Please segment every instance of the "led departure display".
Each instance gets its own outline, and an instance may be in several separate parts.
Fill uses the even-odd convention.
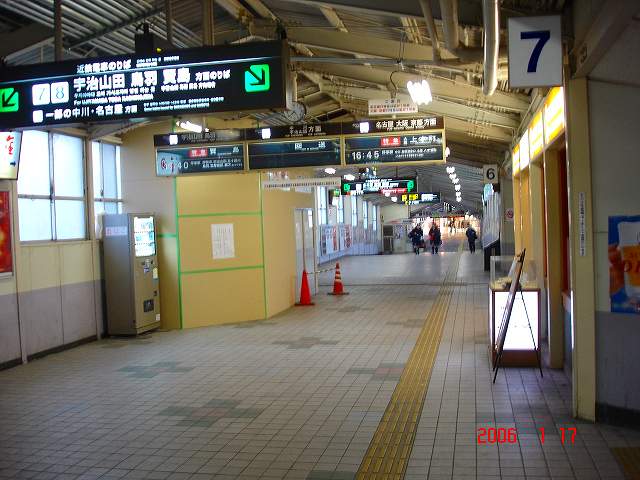
[[[0,128],[27,127],[88,122],[103,122],[139,117],[250,110],[279,109],[286,107],[287,48],[283,42],[277,41],[189,49],[143,56],[125,55],[103,58],[94,58],[0,69]]]
[[[345,138],[345,160],[347,165],[358,165],[376,163],[407,163],[419,161],[444,161],[443,142],[443,132],[426,132],[406,135],[380,135]]]
[[[264,169],[321,166],[337,166],[341,165],[340,152],[340,142],[338,138],[331,139],[287,141],[283,142],[248,143],[249,170]]]
[[[440,203],[440,193],[409,193],[407,194],[401,194],[400,201],[408,205],[414,205],[428,203]]]
[[[243,144],[235,144],[233,145],[224,145],[206,146],[191,148],[180,148],[165,150],[158,150],[156,154],[156,174],[159,176],[174,176],[191,173],[201,173],[244,170]]]
[[[341,191],[343,195],[351,195],[376,194],[380,193],[384,194],[393,195],[415,192],[416,188],[416,178],[406,179],[384,178],[375,178],[353,181],[342,181]]]

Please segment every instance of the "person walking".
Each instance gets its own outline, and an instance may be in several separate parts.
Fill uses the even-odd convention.
[[[431,227],[429,231],[429,236],[431,247],[432,254],[437,254],[440,246],[442,242],[441,236],[441,232],[437,224],[434,222]]]
[[[473,228],[470,223],[465,233],[467,237],[469,246],[470,253],[475,253],[475,244],[477,237],[477,233]]]
[[[418,223],[411,231],[408,236],[412,241],[413,249],[415,254],[418,255],[420,247],[423,241],[423,230]]]

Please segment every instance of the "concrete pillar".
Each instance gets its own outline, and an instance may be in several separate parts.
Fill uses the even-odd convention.
[[[549,358],[549,367],[554,368],[562,368],[564,355],[564,312],[562,295],[563,281],[563,257],[562,206],[561,195],[567,195],[561,189],[559,157],[557,151],[549,150],[544,154],[545,200],[546,224],[547,279],[546,279]]]
[[[542,339],[547,336],[546,307],[546,300],[545,278],[547,273],[546,256],[546,232],[544,208],[544,184],[542,158],[539,157],[535,162],[532,161],[529,167],[529,188],[530,224],[529,232],[530,240],[530,252],[528,249],[525,259],[528,258],[534,261],[538,286],[541,288],[541,310],[540,314],[541,320],[540,331]]]
[[[591,168],[587,78],[568,80],[565,87],[567,152],[567,170],[569,195],[570,235],[570,257],[572,300],[572,319],[574,342],[572,359],[573,393],[573,411],[575,416],[595,422],[596,382],[595,339],[595,278],[593,244]]]

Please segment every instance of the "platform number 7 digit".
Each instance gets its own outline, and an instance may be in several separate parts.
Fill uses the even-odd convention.
[[[533,50],[529,59],[527,70],[528,73],[537,72],[538,63],[542,50],[551,37],[551,32],[548,30],[539,30],[533,31],[521,32],[520,36],[521,40],[537,39],[538,41],[533,49]]]

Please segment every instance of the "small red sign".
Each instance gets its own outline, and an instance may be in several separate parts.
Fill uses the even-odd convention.
[[[207,157],[207,149],[205,148],[199,148],[195,149],[190,149],[188,154],[190,158],[198,158]]]
[[[381,147],[393,147],[400,146],[401,144],[401,138],[399,137],[381,137],[380,143],[381,142]]]

